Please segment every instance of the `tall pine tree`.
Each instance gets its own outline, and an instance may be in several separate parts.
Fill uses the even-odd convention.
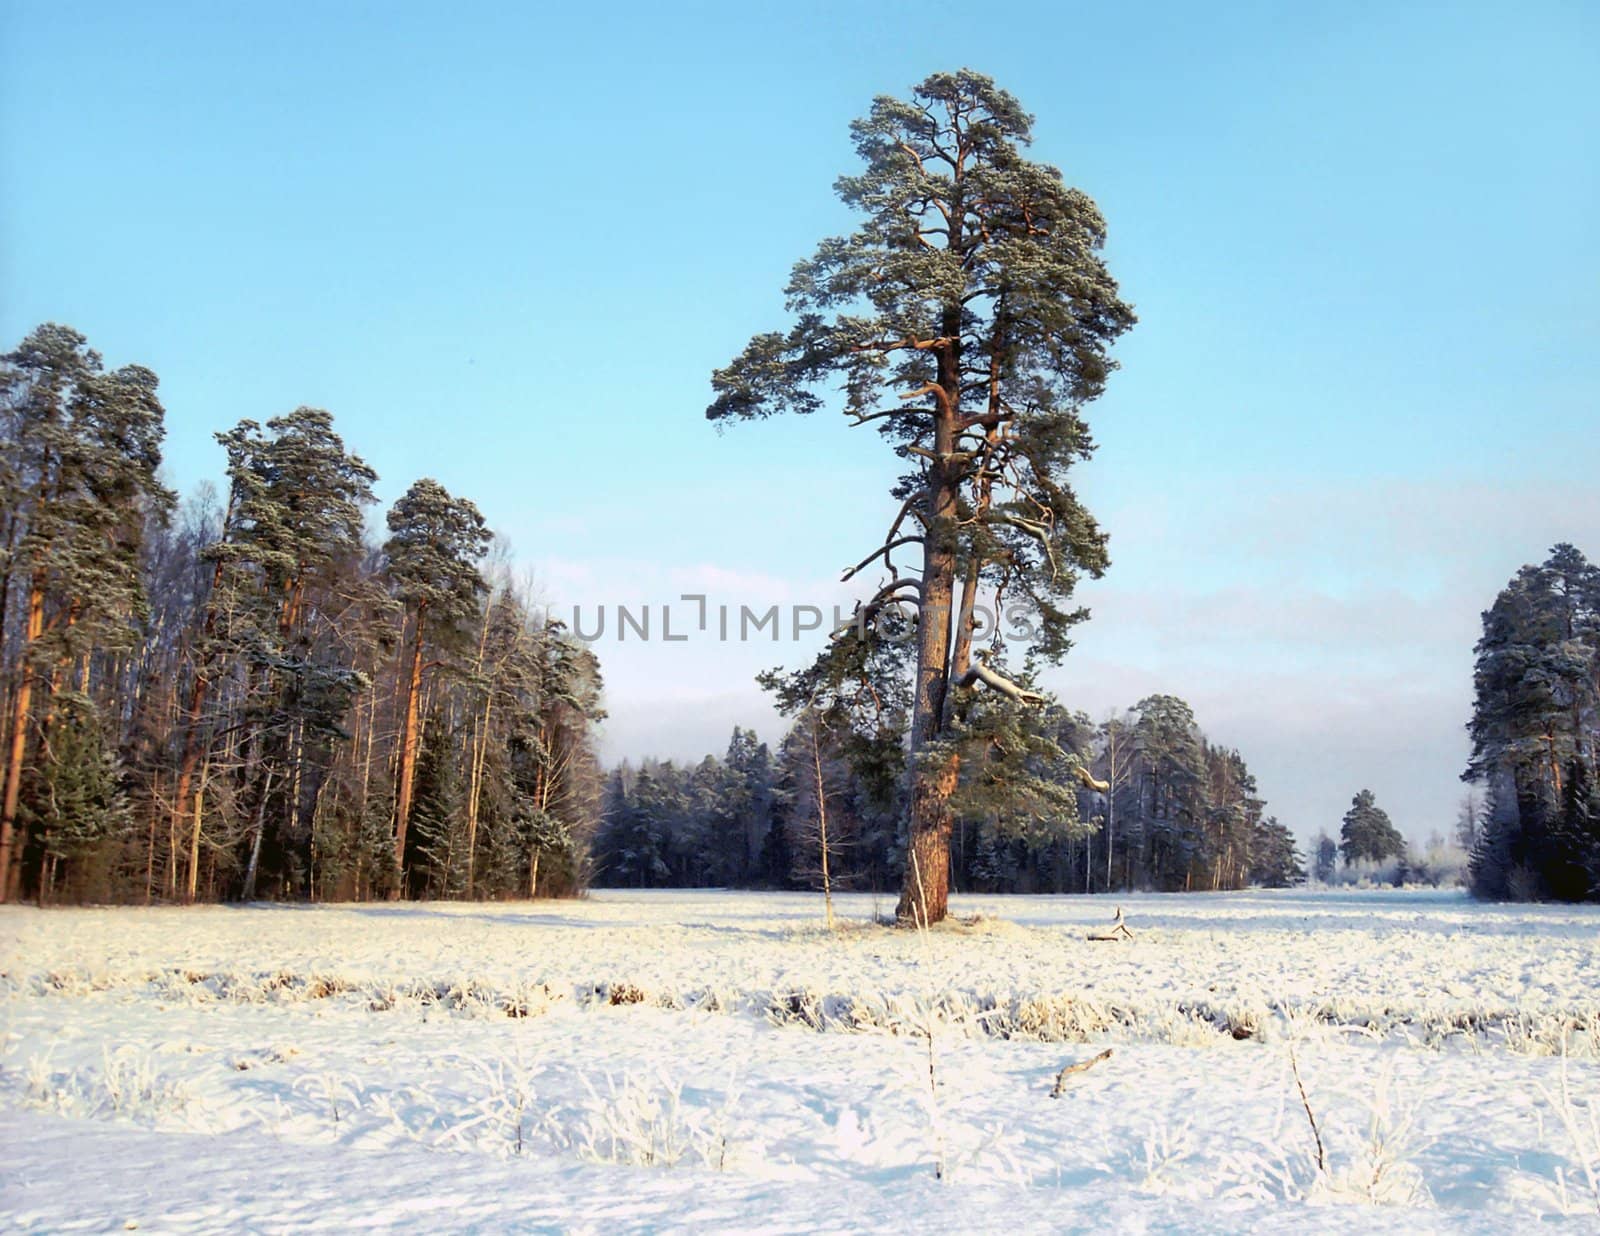
[[[439,482],[425,478],[414,483],[388,513],[389,540],[384,545],[388,574],[403,605],[410,635],[403,673],[403,710],[397,780],[394,835],[394,896],[405,888],[404,869],[421,731],[421,708],[426,649],[432,644],[448,649],[460,644],[487,588],[478,565],[486,553],[492,536],[474,503],[453,497]]]
[[[1093,449],[1081,408],[1100,394],[1111,368],[1109,346],[1135,320],[1099,256],[1106,226],[1095,204],[1051,167],[1024,158],[1033,123],[1016,99],[983,75],[965,70],[928,77],[905,101],[881,96],[851,130],[865,170],[839,180],[839,196],[862,217],[855,233],[826,241],[794,270],[786,292],[797,321],[789,331],[757,335],[728,367],[715,372],[709,418],[723,422],[822,408],[821,385],[842,383],[845,412],[855,425],[873,424],[908,468],[893,492],[900,506],[881,542],[848,575],[881,561],[888,577],[867,608],[914,595],[919,609],[910,740],[909,858],[898,912],[903,921],[937,921],[946,917],[952,808],[962,760],[960,689],[986,688],[1023,702],[1037,700],[973,653],[981,594],[1025,598],[1033,608],[1034,648],[1051,660],[1066,652],[1070,626],[1085,615],[1069,603],[1077,575],[1106,567],[1105,538],[1066,482],[1069,467]],[[921,572],[900,573],[893,554],[914,545]]]

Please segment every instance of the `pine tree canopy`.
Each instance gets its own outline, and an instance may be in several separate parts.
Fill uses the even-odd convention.
[[[1482,635],[1476,647],[1474,706],[1468,727],[1473,749],[1462,778],[1483,784],[1486,805],[1481,827],[1473,829],[1472,876],[1474,890],[1483,896],[1554,897],[1566,900],[1600,899],[1600,838],[1593,823],[1600,813],[1594,787],[1600,756],[1600,570],[1570,543],[1555,545],[1543,565],[1522,567],[1482,616]]]
[[[1404,838],[1392,824],[1387,814],[1377,806],[1375,798],[1370,790],[1363,789],[1353,798],[1351,807],[1344,817],[1341,832],[1341,851],[1347,863],[1366,861],[1378,862],[1403,856],[1406,848]]]

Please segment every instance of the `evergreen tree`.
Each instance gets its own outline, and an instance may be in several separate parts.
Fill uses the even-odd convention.
[[[404,606],[411,634],[404,680],[404,707],[397,778],[394,845],[395,891],[404,887],[404,866],[420,734],[420,711],[425,649],[430,642],[447,647],[460,643],[487,587],[478,567],[492,537],[474,503],[454,497],[435,481],[425,478],[414,483],[388,513],[389,539],[384,546],[389,576]]]
[[[1305,882],[1306,872],[1295,840],[1291,831],[1273,816],[1257,822],[1251,844],[1250,877],[1252,882],[1263,887],[1272,888],[1292,887]]]
[[[581,887],[587,875],[581,865],[600,802],[600,774],[591,739],[593,727],[605,718],[598,661],[589,649],[570,637],[561,622],[546,618],[534,631],[535,670],[528,710],[517,726],[519,781],[539,815],[529,828],[526,861],[529,896],[533,896],[542,882],[547,891],[572,891]]]
[[[670,842],[670,830],[675,814],[670,772],[665,785],[658,769],[646,765],[640,769],[632,787],[622,799],[614,822],[609,830],[611,837],[610,852],[611,872],[617,883],[628,887],[646,888],[659,886],[671,874],[666,858]]]
[[[1564,782],[1562,806],[1543,868],[1543,876],[1551,896],[1564,901],[1600,900],[1600,797],[1596,794],[1593,777],[1585,760],[1575,758],[1570,762]]]
[[[132,825],[130,808],[122,786],[116,756],[105,746],[101,724],[92,707],[80,702],[66,708],[54,726],[25,803],[24,816],[42,851],[39,902],[53,899],[59,881],[72,890],[74,900],[107,900],[112,887],[110,865],[116,862]]]
[[[55,696],[70,679],[84,686],[94,654],[122,652],[136,646],[146,603],[140,573],[142,539],[151,514],[164,518],[173,497],[157,478],[164,430],[155,374],[136,365],[108,372],[83,335],[65,326],[41,325],[0,362],[7,432],[0,461],[0,494],[5,500],[5,556],[0,561],[0,594],[8,603],[15,580],[24,599],[19,648],[13,657],[0,642],[0,659],[12,664],[14,677],[0,803],[0,902],[11,896],[19,881],[24,848],[15,842],[23,774],[32,737],[42,747],[57,707]],[[12,639],[5,610],[0,608],[0,641]],[[47,702],[43,717],[34,716],[40,686]]]
[[[1471,722],[1472,754],[1463,778],[1484,785],[1487,803],[1470,862],[1473,889],[1478,895],[1577,898],[1591,896],[1583,844],[1568,820],[1581,817],[1583,792],[1574,800],[1568,789],[1571,780],[1593,783],[1600,732],[1600,571],[1571,545],[1560,544],[1542,566],[1523,566],[1483,616],[1483,634],[1476,647],[1475,698]]]
[[[1319,834],[1314,844],[1314,877],[1318,883],[1323,884],[1330,882],[1336,869],[1338,854],[1338,843],[1324,831]]]
[[[427,720],[417,765],[411,829],[408,834],[408,851],[404,868],[409,896],[443,897],[458,896],[465,891],[465,854],[461,827],[462,793],[456,758],[455,743],[442,712],[435,710]]]
[[[1017,842],[1038,851],[1060,840],[1081,840],[1092,828],[1078,812],[1079,769],[1084,766],[1083,758],[1049,731],[1066,729],[1060,709],[1044,709],[995,695],[974,701],[968,715],[965,733],[973,741],[950,804],[954,815],[979,824],[993,833],[996,842]]]
[[[1164,889],[1187,888],[1191,878],[1191,863],[1201,843],[1200,825],[1205,777],[1204,747],[1190,706],[1177,697],[1157,694],[1144,698],[1134,708],[1133,740],[1136,748],[1139,813],[1134,825],[1140,854],[1136,864],[1154,887]]]
[[[1237,888],[1245,885],[1256,847],[1266,835],[1261,828],[1264,803],[1256,794],[1256,782],[1238,751],[1202,743],[1206,771],[1205,804],[1199,815],[1202,822],[1203,843],[1199,853],[1191,858],[1191,878],[1185,883],[1187,887]]]
[[[218,434],[228,460],[225,502],[206,484],[172,523],[170,494],[155,480],[163,427],[154,376],[136,366],[109,372],[76,331],[45,325],[0,361],[0,690],[0,749],[0,894],[22,888],[45,899],[190,900],[228,896],[367,897],[393,891],[403,737],[422,744],[424,813],[413,890],[435,896],[570,893],[588,879],[588,844],[600,809],[592,727],[603,714],[596,658],[508,587],[488,606],[469,585],[449,621],[435,621],[450,605],[428,594],[429,555],[406,536],[427,522],[422,512],[394,532],[392,563],[365,540],[362,509],[370,500],[371,469],[345,448],[326,412],[308,408]],[[405,691],[419,645],[432,674],[421,693]],[[408,703],[429,711],[431,733],[408,723]]]
[[[279,893],[302,887],[310,877],[314,839],[309,818],[339,743],[347,736],[341,724],[356,696],[368,687],[368,678],[350,664],[334,618],[347,608],[346,579],[362,556],[362,507],[371,501],[372,470],[346,450],[326,411],[302,407],[263,426],[247,419],[217,438],[228,456],[229,502],[219,537],[204,551],[213,568],[205,618],[196,641],[171,828],[179,833],[193,805],[190,791],[199,763],[209,753],[215,721],[203,712],[219,664],[244,667],[244,707],[250,719],[252,794],[264,801],[248,840],[241,896],[253,899],[262,880]]]
[[[793,721],[769,768],[754,732],[736,729],[725,760],[710,756],[684,767],[647,761],[642,776],[624,762],[607,781],[605,822],[594,845],[602,883],[624,886],[778,886],[884,889],[900,882],[903,870],[903,731],[895,722],[895,676],[882,677],[878,661],[856,640],[839,640],[806,670],[760,676]],[[1105,754],[1093,751],[1105,732],[1080,713],[983,697],[969,712],[968,734],[986,734],[991,750],[966,757],[951,803],[958,825],[952,852],[953,877],[959,886],[994,892],[1078,892],[1103,869],[1088,844],[1104,821],[1111,782],[1090,790],[1079,775],[1086,766],[1104,767]],[[1232,889],[1254,883],[1280,887],[1305,880],[1304,868],[1290,831],[1262,814],[1264,806],[1240,752],[1206,742],[1186,704],[1168,695],[1143,700],[1125,729],[1127,767],[1118,778],[1127,844],[1118,841],[1119,878],[1128,887]],[[755,865],[742,875],[730,874],[730,855],[741,855],[751,801],[762,840]],[[1329,840],[1330,865],[1338,852]]]
[[[1106,567],[1105,538],[1065,481],[1070,465],[1093,449],[1080,409],[1099,394],[1111,369],[1108,347],[1134,320],[1099,256],[1106,228],[1094,204],[1052,168],[1023,158],[1033,122],[1014,98],[981,75],[965,70],[928,77],[906,102],[881,96],[852,130],[864,170],[839,182],[840,196],[864,218],[851,236],[826,241],[795,269],[786,293],[798,319],[790,332],[758,335],[730,366],[715,373],[709,418],[720,422],[822,407],[816,386],[842,380],[846,412],[856,424],[873,423],[910,468],[894,491],[901,506],[881,544],[847,575],[882,560],[890,576],[867,609],[914,591],[920,613],[910,735],[910,861],[903,880],[899,918],[939,921],[946,915],[950,838],[962,753],[960,688],[986,687],[1023,703],[1035,698],[972,654],[981,589],[1027,599],[1035,608],[1035,649],[1051,660],[1067,651],[1069,627],[1085,615],[1069,603],[1079,572],[1098,574]],[[893,551],[907,544],[920,547],[922,571],[902,576],[893,568]]]
[[[761,852],[771,820],[774,772],[770,752],[752,730],[735,727],[719,771],[720,777],[714,795],[717,804],[706,841],[710,849],[708,883],[734,886],[750,882],[758,869]]]
[[[1350,809],[1343,818],[1340,849],[1346,864],[1362,861],[1381,862],[1387,859],[1404,857],[1406,848],[1404,839],[1392,824],[1387,814],[1376,805],[1375,798],[1370,790],[1362,789],[1354,798]]]
[[[1470,854],[1476,844],[1479,828],[1480,810],[1476,795],[1470,792],[1462,800],[1459,807],[1454,833],[1455,844],[1463,851]]]

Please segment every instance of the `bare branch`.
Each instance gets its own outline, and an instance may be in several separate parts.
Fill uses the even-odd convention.
[[[1124,940],[1130,941],[1134,938],[1132,932],[1125,924],[1122,907],[1118,906],[1115,915],[1112,927],[1104,933],[1091,933],[1085,938],[1090,941],[1103,942],[1112,942]]]
[[[853,425],[861,425],[872,421],[915,414],[919,412],[925,413],[927,409],[903,408],[891,408],[870,413],[860,413],[847,410],[847,414],[852,418]]]
[[[986,664],[983,653],[979,653],[977,658],[958,681],[959,686],[970,687],[979,681],[1010,699],[1020,703],[1039,704],[1045,702],[1045,696],[1040,693],[1026,689],[1000,674]]]
[[[1107,1048],[1096,1055],[1085,1060],[1070,1064],[1062,1068],[1058,1075],[1053,1089],[1051,1093],[1051,1098],[1059,1098],[1065,1091],[1065,1085],[1068,1077],[1085,1071],[1097,1064],[1110,1058],[1113,1053],[1112,1048]]]
[[[1318,1123],[1311,1107],[1307,1093],[1299,1071],[1297,1056],[1292,1042],[1290,1048],[1290,1059],[1294,1080],[1315,1142],[1318,1171],[1326,1175],[1326,1155]]]
[[[986,517],[987,521],[1017,528],[1038,541],[1046,556],[1050,568],[1052,581],[1060,576],[1060,568],[1053,544],[1049,535],[1051,529],[1048,524],[1000,512],[990,511]]]
[[[919,535],[909,535],[895,538],[889,541],[852,567],[844,571],[840,581],[847,581],[880,556],[885,558],[886,565],[893,567],[887,556],[894,549],[903,545],[922,542],[923,538]]]
[[[896,579],[879,590],[866,604],[863,608],[869,610],[882,605],[896,592],[908,587],[920,589],[920,581],[907,577]]]
[[[905,448],[908,454],[927,459],[934,462],[951,463],[964,463],[969,462],[981,455],[981,451],[937,452],[930,449],[918,446],[909,446]]]
[[[863,627],[874,620],[878,612],[886,606],[897,592],[907,588],[920,589],[920,581],[910,578],[897,578],[882,588],[867,602],[859,607],[853,622],[841,626],[830,634],[830,638],[834,640],[840,639],[848,631],[857,626]],[[868,683],[868,687],[876,697],[876,690]]]
[[[888,353],[901,350],[931,350],[951,347],[957,340],[952,336],[940,336],[924,340],[907,337],[897,340],[887,340],[853,345],[850,350],[854,352],[871,352]]]
[[[1104,794],[1110,792],[1111,786],[1109,782],[1096,779],[1087,767],[1080,764],[1075,770],[1075,774],[1085,787],[1095,792]]]

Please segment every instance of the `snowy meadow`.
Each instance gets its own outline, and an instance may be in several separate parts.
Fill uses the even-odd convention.
[[[951,921],[923,934],[880,925],[893,903],[858,894],[838,899],[839,929],[825,931],[818,899],[797,894],[601,892],[575,902],[2,911],[0,1109],[4,1225],[19,1231],[273,1228],[849,1229],[925,1214],[937,1229],[1504,1230],[1539,1220],[1586,1231],[1600,1225],[1600,907],[1484,906],[1455,893],[1343,890],[1114,898],[957,896]],[[1120,905],[1133,938],[1097,942]]]

